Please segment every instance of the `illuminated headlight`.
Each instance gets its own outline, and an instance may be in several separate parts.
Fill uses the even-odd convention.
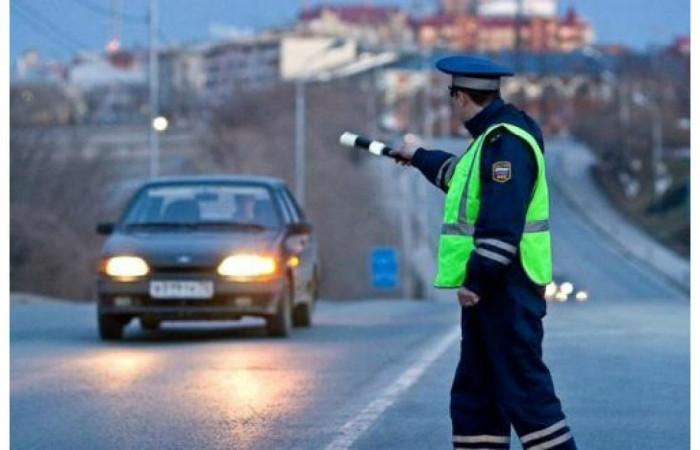
[[[104,266],[104,271],[108,276],[123,278],[132,278],[145,276],[149,272],[149,268],[146,262],[142,258],[134,256],[115,256],[107,259]]]
[[[220,275],[227,277],[239,278],[260,277],[273,275],[276,271],[277,267],[276,261],[273,257],[253,254],[237,254],[225,258],[219,266],[217,270]]]
[[[574,290],[574,286],[569,282],[565,282],[560,285],[560,291],[566,295],[568,295],[572,294]]]

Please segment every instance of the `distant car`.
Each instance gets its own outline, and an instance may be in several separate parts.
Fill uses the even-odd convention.
[[[143,329],[156,330],[163,320],[237,320],[244,316],[264,317],[269,335],[286,337],[293,326],[310,327],[318,290],[320,268],[316,241],[301,209],[283,181],[274,178],[246,176],[201,176],[162,179],[145,184],[135,193],[117,224],[98,224],[97,232],[109,236],[102,249],[97,280],[99,335],[106,340],[120,339],[124,328],[132,318],[138,318]]]

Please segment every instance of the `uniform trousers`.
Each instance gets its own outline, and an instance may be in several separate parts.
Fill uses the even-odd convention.
[[[543,318],[547,312],[543,289],[530,281],[520,264],[516,262],[509,265],[502,284],[489,289],[475,306],[462,308],[461,326],[462,334],[460,359],[452,386],[450,408],[452,422],[454,449],[510,449],[510,426],[514,428],[525,450],[575,449],[576,445],[555,392],[550,372],[542,359]]]

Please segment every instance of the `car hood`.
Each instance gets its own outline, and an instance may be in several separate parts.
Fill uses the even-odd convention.
[[[102,256],[129,255],[134,255],[142,257],[152,266],[209,266],[218,264],[225,257],[233,253],[242,252],[255,252],[276,253],[278,240],[280,233],[277,229],[258,232],[149,232],[116,233],[109,237],[102,249]]]

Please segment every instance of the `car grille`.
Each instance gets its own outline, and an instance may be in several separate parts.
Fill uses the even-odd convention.
[[[162,266],[158,267],[151,267],[151,273],[154,274],[211,274],[216,272],[216,268],[211,266]]]

